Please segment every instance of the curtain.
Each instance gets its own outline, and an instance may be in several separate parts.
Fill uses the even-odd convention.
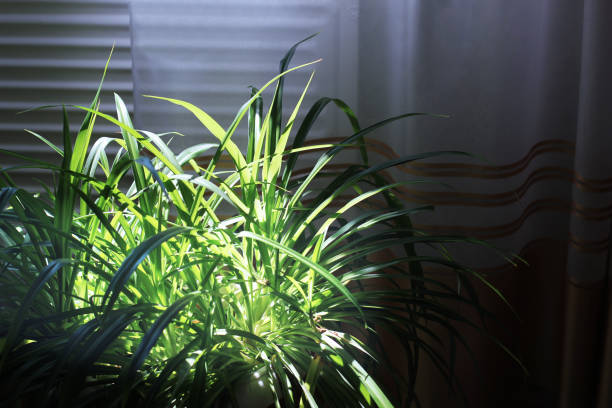
[[[424,229],[457,232],[484,239],[496,246],[519,254],[526,262],[513,267],[492,252],[463,247],[455,256],[484,272],[501,289],[519,318],[490,291],[482,290],[482,301],[497,314],[487,327],[522,360],[528,375],[491,341],[466,329],[464,333],[471,341],[474,359],[466,352],[459,357],[456,372],[472,406],[612,407],[612,334],[609,274],[610,230],[612,211],[612,113],[611,109],[612,73],[612,3],[607,0],[409,0],[360,3],[360,96],[359,110],[364,124],[395,114],[410,111],[450,114],[450,119],[419,118],[396,125],[370,146],[388,155],[388,145],[398,154],[455,148],[475,155],[471,160],[453,156],[404,168],[397,177],[409,178],[419,176],[451,184],[452,189],[435,184],[423,189],[404,190],[405,199],[415,202],[431,202],[437,206],[435,214],[416,220]],[[458,396],[449,394],[443,379],[424,367],[419,383],[423,407],[459,406]]]

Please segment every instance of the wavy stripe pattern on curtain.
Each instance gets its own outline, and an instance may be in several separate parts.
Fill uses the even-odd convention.
[[[425,151],[434,146],[468,151],[487,161],[420,163],[395,174],[400,180],[416,174],[429,176],[433,181],[451,184],[452,188],[433,183],[421,189],[404,190],[405,197],[416,202],[427,201],[446,208],[435,217],[419,220],[420,225],[436,232],[450,230],[492,240],[495,244],[521,253],[530,265],[513,269],[503,268],[476,252],[460,254],[486,269],[516,307],[522,322],[500,313],[497,328],[523,359],[532,374],[526,378],[496,356],[485,343],[475,350],[483,371],[476,371],[466,357],[463,378],[475,406],[526,406],[611,407],[612,327],[610,323],[610,224],[612,213],[612,146],[608,140],[612,132],[610,109],[612,57],[610,22],[612,6],[607,0],[561,1],[411,1],[388,1],[361,5],[361,79],[375,74],[388,78],[380,84],[364,87],[359,109],[373,116],[402,109],[424,110],[452,115],[450,119],[413,121],[398,125],[381,138],[400,154],[406,151]],[[422,386],[432,390],[424,406],[453,406],[444,392],[440,393],[433,378],[424,378]],[[390,150],[381,143],[374,143],[370,148],[387,156]]]

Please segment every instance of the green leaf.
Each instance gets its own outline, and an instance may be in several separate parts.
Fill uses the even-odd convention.
[[[57,146],[44,137],[40,135],[39,134],[27,129],[23,129],[27,132],[38,138],[38,139],[42,141],[50,147],[55,151],[61,156],[63,157],[64,153],[62,149],[61,149]]]
[[[276,142],[280,139],[282,130],[282,107],[283,97],[284,79],[281,75],[273,99],[273,103],[271,107],[271,114],[270,118],[271,122],[270,129],[271,129],[269,150],[265,153],[271,157],[276,150]],[[282,73],[286,72],[290,62],[298,46],[316,36],[318,34],[313,34],[294,44],[287,52],[281,60],[279,64],[279,72]]]
[[[185,149],[177,155],[177,160],[181,166],[188,162],[190,160],[198,157],[202,155],[206,151],[218,147],[218,144],[206,143],[201,144],[197,144],[189,147]]]
[[[345,102],[339,99],[323,97],[315,102],[306,115],[295,136],[291,150],[295,150],[301,148],[304,144],[307,136],[310,130],[324,109],[330,102],[334,102],[340,109],[344,111],[350,122],[355,132],[359,132],[360,129],[359,124],[355,115]],[[296,153],[292,153],[288,157],[283,176],[283,185],[286,189],[299,155]],[[367,165],[367,161],[363,163]]]
[[[361,307],[355,298],[345,286],[335,277],[324,268],[296,251],[266,237],[261,236],[249,231],[243,231],[237,234],[238,237],[245,237],[260,241],[285,253],[296,260],[312,269],[322,276],[329,282],[352,303],[365,323],[365,317],[361,308]]]
[[[180,169],[181,165],[172,151],[166,143],[159,137],[169,134],[178,134],[173,132],[159,135],[145,130],[140,131],[150,139],[153,143],[159,150],[162,155],[173,165],[172,169]]]
[[[13,187],[3,187],[0,191],[0,212],[2,212],[6,209],[9,204],[10,200],[18,190],[17,188]]]
[[[263,99],[259,95],[249,107],[248,122],[248,136],[247,155],[246,159],[247,163],[251,163],[254,158],[255,147],[257,146],[260,136],[261,124],[262,119]],[[259,90],[251,86],[251,97],[255,96]]]
[[[147,168],[152,175],[156,182],[159,184],[162,191],[167,197],[169,201],[168,193],[163,182],[162,181],[157,170],[149,158],[145,156],[141,156],[134,161],[142,165]]]
[[[385,394],[366,370],[359,364],[355,358],[345,351],[343,347],[326,334],[321,335],[323,341],[333,352],[338,354],[351,368],[367,391],[367,395],[372,397],[378,406],[382,408],[393,408],[393,406]],[[368,397],[364,394],[366,398]]]
[[[127,383],[132,381],[138,370],[142,365],[146,357],[161,335],[163,331],[170,323],[178,313],[182,309],[198,294],[192,293],[181,298],[168,307],[149,329],[142,339],[136,351],[133,355],[127,370],[120,381]]]
[[[169,239],[177,235],[190,231],[192,228],[184,227],[173,227],[156,234],[143,242],[131,251],[114,275],[102,299],[102,305],[106,304],[106,311],[110,310],[117,299],[120,293],[132,274],[140,264],[148,255],[151,251]]]
[[[134,321],[136,311],[131,309],[116,312],[108,315],[108,325],[101,326],[98,331],[92,334],[88,340],[78,351],[73,354],[73,359],[71,363],[72,370],[68,371],[68,375],[64,381],[60,399],[60,406],[70,406],[74,397],[80,394],[84,383],[88,375],[91,375],[92,366],[115,340],[118,338],[128,325]]]
[[[94,112],[88,112],[85,117],[78,132],[74,147],[74,155],[70,161],[70,170],[75,171],[81,171],[87,152],[95,121],[96,116]],[[99,100],[102,88],[110,62],[114,48],[114,44],[113,44],[104,68],[102,76],[95,96],[90,105],[90,109],[96,110],[99,105]]]
[[[64,266],[71,263],[71,260],[63,259],[58,259],[49,263],[46,267],[42,269],[36,280],[32,284],[22,302],[18,312],[17,312],[4,341],[2,352],[2,358],[0,362],[0,372],[2,372],[6,359],[14,344],[20,332],[24,320],[27,315],[34,298],[51,277]]]
[[[408,113],[396,116],[395,116],[376,123],[360,131],[345,139],[338,145],[325,152],[317,161],[305,179],[295,193],[289,203],[289,208],[293,207],[302,196],[304,192],[309,186],[312,181],[322,169],[333,157],[347,146],[356,141],[361,139],[366,135],[388,124],[401,119],[414,116],[437,116],[424,113]]]

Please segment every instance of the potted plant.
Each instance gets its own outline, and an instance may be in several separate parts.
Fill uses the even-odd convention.
[[[194,145],[178,153],[171,151],[163,135],[134,129],[123,100],[116,94],[116,118],[98,111],[100,88],[89,107],[76,107],[86,114],[79,131],[72,134],[64,108],[64,141],[61,147],[30,131],[62,156],[60,166],[5,151],[1,154],[20,157],[25,166],[47,169],[55,175],[55,184],[43,195],[21,190],[9,176],[14,167],[0,169],[0,384],[3,403],[30,406],[184,406],[188,407],[303,406],[409,406],[416,398],[414,391],[420,356],[427,355],[454,388],[453,359],[433,346],[441,329],[454,340],[463,340],[454,323],[477,325],[455,311],[448,299],[481,309],[471,280],[488,283],[478,273],[453,261],[443,249],[436,256],[418,254],[414,245],[425,244],[435,248],[468,238],[430,235],[414,229],[409,218],[418,211],[432,210],[430,206],[410,207],[398,200],[395,189],[409,182],[392,182],[382,171],[407,162],[455,152],[429,152],[372,164],[367,155],[367,137],[387,123],[420,114],[405,114],[362,128],[349,106],[337,99],[323,98],[313,105],[299,126],[294,122],[304,94],[286,121],[282,121],[283,77],[295,69],[307,69],[312,63],[288,68],[298,42],[281,61],[281,73],[250,96],[226,130],[197,106],[180,100],[159,98],[188,109],[219,142]],[[335,105],[345,113],[355,132],[338,144],[306,144],[309,131],[326,105]],[[391,377],[403,391],[399,396],[379,382],[378,374],[389,359],[380,336],[384,332],[399,339],[407,360],[407,375]],[[440,265],[455,273],[461,291],[423,272],[423,263]],[[342,150],[360,149],[361,161],[338,171],[327,166]],[[96,120],[110,121],[119,127],[122,136],[90,140]],[[322,152],[307,173],[295,175],[296,162],[304,152]],[[242,119],[248,121],[248,145],[241,148],[231,138]],[[271,107],[264,113],[261,91],[276,85]],[[385,203],[355,212],[374,197]],[[374,255],[391,250],[396,254],[380,263]],[[224,154],[231,159],[232,169],[219,167]],[[106,155],[109,144],[121,147],[113,158]]]

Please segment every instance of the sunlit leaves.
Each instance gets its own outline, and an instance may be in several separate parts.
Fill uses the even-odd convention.
[[[451,336],[454,343],[466,344],[453,323],[479,327],[454,309],[456,303],[472,307],[484,317],[472,280],[479,281],[504,298],[483,276],[453,261],[444,250],[437,256],[416,256],[413,245],[424,244],[433,248],[457,242],[484,243],[455,236],[432,236],[414,230],[408,217],[432,207],[403,208],[393,194],[400,185],[382,177],[382,171],[408,162],[456,152],[436,152],[412,155],[380,163],[368,158],[364,141],[385,124],[419,114],[402,114],[362,129],[351,109],[341,100],[324,98],[315,103],[298,127],[296,122],[306,88],[284,124],[282,118],[283,80],[291,71],[306,69],[315,62],[289,68],[295,47],[282,59],[280,74],[248,96],[226,130],[201,108],[182,100],[156,97],[191,111],[212,136],[212,140],[201,140],[181,152],[172,152],[164,135],[134,129],[126,104],[115,94],[116,117],[99,111],[99,90],[89,107],[75,107],[86,116],[75,138],[68,127],[68,112],[63,112],[63,147],[34,132],[29,132],[63,157],[60,167],[10,152],[1,152],[53,173],[55,183],[44,196],[17,189],[9,175],[11,169],[0,169],[0,321],[1,325],[0,403],[19,404],[23,396],[42,391],[50,406],[113,406],[219,406],[237,402],[239,394],[255,381],[278,406],[392,406],[393,396],[375,376],[385,357],[380,355],[381,330],[400,339],[410,364],[409,376],[416,376],[420,351],[427,354],[454,387],[451,361],[430,343],[442,343],[440,330]],[[355,132],[339,144],[304,145],[323,108],[331,102],[345,114]],[[455,273],[461,291],[407,266],[431,263]],[[362,159],[342,171],[327,171],[339,153],[348,148],[360,149]],[[303,153],[323,152],[303,178],[293,173]],[[96,119],[117,125],[118,137],[93,138]],[[248,111],[248,141],[241,147],[232,137]],[[403,245],[411,250],[377,264],[370,257]],[[273,102],[264,114],[262,90],[276,85]],[[389,206],[365,212],[360,208],[382,196]],[[414,385],[411,379],[397,379],[406,388]],[[109,145],[118,148],[114,158],[108,157]],[[337,203],[341,195],[352,194],[344,204]]]

